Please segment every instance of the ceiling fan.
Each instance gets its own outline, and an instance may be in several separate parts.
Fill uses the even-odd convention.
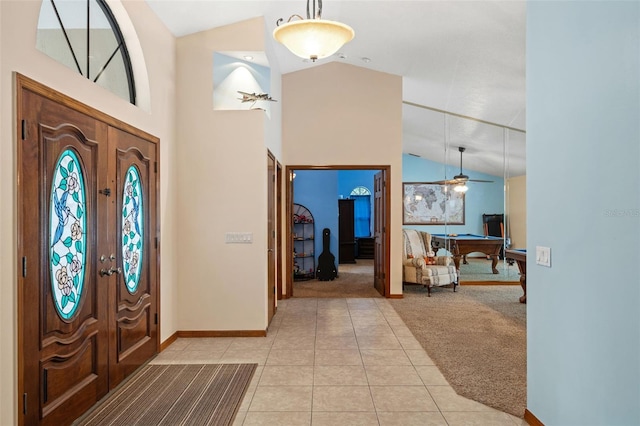
[[[452,178],[452,179],[433,182],[434,184],[449,185],[454,186],[454,191],[461,192],[465,192],[468,188],[465,183],[469,182],[492,183],[495,181],[486,180],[470,179],[468,175],[463,174],[462,169],[462,154],[467,149],[463,147],[459,147],[458,150],[460,153],[460,173]]]

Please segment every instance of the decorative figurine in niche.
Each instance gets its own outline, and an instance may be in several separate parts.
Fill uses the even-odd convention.
[[[252,102],[249,109],[257,109],[264,110],[264,108],[254,108],[255,104],[259,101],[263,101],[278,102],[266,93],[252,93],[240,91],[236,91],[243,97],[238,99],[243,103]]]

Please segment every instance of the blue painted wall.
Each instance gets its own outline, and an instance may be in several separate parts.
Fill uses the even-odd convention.
[[[640,425],[640,14],[640,1],[551,2],[530,0],[527,4],[527,250],[527,407],[544,425]],[[551,247],[551,268],[535,265],[535,246]]]
[[[484,234],[482,218],[482,213],[497,214],[504,213],[504,178],[468,170],[463,168],[463,173],[474,179],[491,180],[495,183],[475,183],[471,182],[467,184],[469,188],[465,196],[465,225],[402,225],[407,228],[417,229],[433,233],[462,233]],[[428,182],[442,180],[445,175],[445,168],[444,164],[413,156],[403,153],[403,182]],[[446,175],[451,176],[458,174],[461,169],[447,166]]]
[[[330,228],[330,252],[336,257],[336,267],[338,267],[338,196],[338,170],[295,170],[296,176],[293,183],[293,199],[294,203],[301,204],[308,208],[314,217],[315,225],[315,251],[316,269],[318,258],[323,251],[322,242],[322,232],[324,228]]]
[[[363,186],[367,188],[373,193],[373,178],[377,171],[373,170],[295,170],[296,176],[294,180],[294,203],[301,204],[308,208],[314,216],[316,238],[315,243],[316,265],[318,257],[322,252],[322,230],[326,227],[330,229],[330,250],[336,259],[336,267],[338,268],[339,251],[338,236],[338,200],[341,195],[346,199],[356,186]]]
[[[374,177],[378,170],[338,170],[338,177],[339,179],[338,184],[339,196],[346,198],[348,198],[353,189],[359,186],[365,186],[373,194],[373,188]]]
[[[360,186],[366,187],[370,192],[372,194],[370,199],[371,211],[370,215],[371,219],[370,224],[370,235],[373,235],[373,230],[374,204],[373,200],[374,186],[374,175],[380,171],[376,170],[340,170],[338,173],[338,191],[339,197],[348,198],[352,190]]]
[[[214,88],[219,86],[229,75],[239,67],[244,67],[249,71],[259,86],[267,93],[270,91],[270,80],[271,72],[270,68],[259,65],[253,62],[250,62],[231,57],[214,51],[213,56],[214,65],[213,70],[213,80]],[[242,88],[238,88],[238,90],[243,90]],[[238,93],[237,97],[241,97]]]

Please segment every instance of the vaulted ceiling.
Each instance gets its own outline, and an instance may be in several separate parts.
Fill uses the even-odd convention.
[[[449,145],[445,160],[452,165],[459,165],[458,146],[465,146],[464,168],[503,177],[506,164],[509,177],[525,174],[525,35],[526,7],[524,1],[375,1],[325,0],[323,4],[322,18],[346,23],[355,30],[355,38],[332,57],[314,63],[302,61],[272,39],[279,67],[283,74],[315,66],[330,61],[338,61],[403,77],[403,151],[436,161],[443,162],[445,139]],[[274,29],[279,18],[287,19],[295,13],[306,17],[306,2],[302,0],[291,1],[273,0],[248,1],[240,0],[145,0],[175,36],[180,36],[264,15],[268,32]],[[444,113],[438,111],[449,111],[446,133]]]

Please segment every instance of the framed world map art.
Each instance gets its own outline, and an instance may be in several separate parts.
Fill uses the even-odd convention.
[[[465,225],[465,212],[464,193],[453,191],[451,187],[446,185],[425,183],[407,182],[403,184],[403,225]]]

